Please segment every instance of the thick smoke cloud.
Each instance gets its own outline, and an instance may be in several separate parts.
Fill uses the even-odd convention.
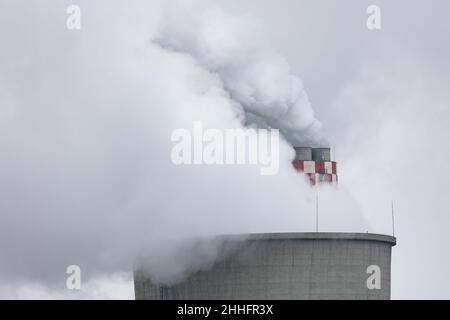
[[[194,59],[197,64],[218,76],[231,99],[239,104],[248,114],[246,118],[247,123],[256,123],[280,129],[291,143],[295,145],[303,145],[322,146],[327,144],[320,132],[321,123],[316,119],[307,95],[303,88],[300,78],[292,74],[290,67],[286,60],[275,51],[268,47],[264,38],[264,29],[259,21],[251,17],[243,15],[231,15],[218,8],[211,7],[205,8],[193,5],[188,1],[185,5],[178,3],[168,8],[161,32],[156,36],[155,41],[165,48],[188,54]]]
[[[82,30],[74,32],[65,29],[65,8],[69,3],[5,1],[9,13],[0,23],[3,49],[0,53],[0,147],[1,153],[0,176],[0,275],[2,295],[8,295],[11,288],[25,288],[15,296],[22,297],[28,283],[64,291],[67,265],[80,265],[85,280],[102,275],[132,270],[135,262],[143,262],[157,281],[176,282],[191,271],[205,266],[217,257],[216,243],[201,243],[188,240],[229,233],[298,231],[314,231],[315,194],[289,164],[294,154],[290,143],[299,140],[310,141],[317,124],[298,77],[292,76],[285,61],[269,50],[260,50],[260,44],[245,46],[243,52],[236,44],[252,37],[247,28],[234,30],[232,21],[241,26],[246,20],[232,18],[219,11],[200,10],[192,17],[200,32],[212,13],[223,37],[220,41],[201,43],[170,28],[177,20],[167,19],[162,32],[157,23],[166,14],[155,4],[140,3],[138,8],[118,3],[111,7],[108,2],[80,2],[83,14]],[[261,176],[256,166],[174,166],[170,160],[171,134],[177,128],[191,129],[193,121],[202,120],[205,126],[221,129],[242,127],[256,120],[247,116],[250,111],[272,126],[280,127],[289,139],[280,144],[280,174],[268,177]],[[338,196],[333,189],[323,189],[322,230],[362,231],[364,225],[359,210],[342,185]],[[338,220],[334,214],[338,206],[343,214]],[[301,135],[295,138],[292,133],[298,129]]]

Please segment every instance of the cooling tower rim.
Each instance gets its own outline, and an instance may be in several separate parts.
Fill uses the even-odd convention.
[[[375,241],[387,243],[394,247],[397,242],[395,237],[390,235],[371,233],[355,233],[333,232],[283,232],[279,233],[253,233],[247,234],[225,235],[219,237],[229,240],[261,241],[266,240],[346,240]]]

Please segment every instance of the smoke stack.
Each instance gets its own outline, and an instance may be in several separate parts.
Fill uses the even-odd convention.
[[[337,164],[335,161],[331,161],[331,155],[330,148],[315,148],[298,146],[294,147],[296,154],[295,158],[292,163],[296,170],[305,174],[312,186],[318,183],[326,183],[337,184],[338,179],[337,176]]]

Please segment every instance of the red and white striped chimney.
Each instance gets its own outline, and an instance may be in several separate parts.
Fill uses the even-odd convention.
[[[292,163],[296,170],[305,174],[311,185],[314,185],[322,183],[326,183],[337,184],[338,179],[337,176],[337,164],[335,161],[331,161],[331,155],[330,148],[322,148],[300,147],[294,147],[296,154],[295,158]]]

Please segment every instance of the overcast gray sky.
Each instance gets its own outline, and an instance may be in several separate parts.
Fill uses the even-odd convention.
[[[178,171],[168,164],[170,130],[199,118],[224,127],[235,124],[229,101],[219,92],[222,88],[216,77],[190,57],[166,52],[150,42],[165,19],[165,1],[44,1],[0,0],[0,268],[0,298],[133,297],[128,261],[147,252],[161,261],[173,261],[168,249],[177,247],[179,236],[195,236],[218,232],[261,231],[284,230],[283,220],[307,231],[312,221],[305,215],[294,215],[292,208],[308,209],[311,199],[293,199],[303,187],[287,172],[289,163],[279,177],[263,181],[251,171]],[[397,246],[393,249],[392,298],[450,298],[450,281],[446,275],[450,267],[448,200],[450,196],[450,91],[450,25],[448,1],[388,1],[218,0],[200,2],[197,8],[218,7],[245,22],[247,17],[260,21],[265,33],[257,36],[270,48],[286,59],[293,74],[300,77],[316,117],[323,124],[323,134],[336,151],[341,189],[339,196],[329,196],[341,204],[335,226],[338,231],[346,228],[391,234],[390,205],[392,198],[395,204]],[[64,291],[64,267],[73,260],[101,274],[89,282],[83,296],[72,296]],[[66,6],[77,3],[81,8],[82,28],[77,31],[66,30]],[[381,30],[371,31],[366,28],[367,8],[372,3],[381,7]],[[192,264],[192,258],[184,257],[179,268]],[[167,247],[157,248],[161,236],[166,237]],[[225,209],[215,207],[220,200],[230,204]],[[369,226],[358,221],[363,215]],[[289,151],[283,149],[284,159],[288,159]],[[210,224],[221,221],[221,229]],[[153,268],[165,269],[162,262]],[[239,218],[241,226],[232,225]],[[242,190],[235,191],[237,181]]]

